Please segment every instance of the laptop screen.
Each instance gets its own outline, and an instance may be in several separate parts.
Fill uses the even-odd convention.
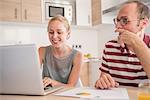
[[[39,58],[38,51],[36,45],[32,44],[28,44],[24,45],[14,45],[4,46],[0,46],[0,52],[1,50],[0,57],[0,67],[1,73],[0,82],[1,88],[2,86],[0,93],[3,94],[25,94],[36,95],[40,95],[44,94],[44,89],[42,79],[42,71],[41,71]]]
[[[0,48],[0,94],[2,90],[2,82],[1,84],[2,80],[2,50]]]

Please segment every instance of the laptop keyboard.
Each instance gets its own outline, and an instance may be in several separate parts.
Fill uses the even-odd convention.
[[[52,86],[50,83],[48,86],[44,87],[44,90],[46,90],[53,87]]]
[[[48,86],[50,87],[45,87],[44,90],[46,92],[50,91],[53,92],[57,91],[61,89],[63,89],[63,87],[52,87]]]

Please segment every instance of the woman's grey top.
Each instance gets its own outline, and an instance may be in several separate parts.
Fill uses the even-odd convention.
[[[43,63],[43,77],[49,77],[53,79],[63,83],[67,83],[68,81],[69,76],[71,72],[73,65],[73,60],[77,52],[78,51],[74,49],[73,48],[71,52],[67,57],[63,58],[57,58],[53,55],[52,51],[52,47],[51,46],[47,46],[45,50],[45,55]]]

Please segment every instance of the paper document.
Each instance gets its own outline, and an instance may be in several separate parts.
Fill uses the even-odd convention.
[[[128,93],[126,89],[124,88],[114,88],[105,90],[97,89],[90,87],[82,87],[78,88],[75,88],[59,93],[53,95],[64,96],[74,97],[85,98],[96,98],[100,100],[103,99],[108,99],[112,100],[110,99],[121,100],[129,100]]]

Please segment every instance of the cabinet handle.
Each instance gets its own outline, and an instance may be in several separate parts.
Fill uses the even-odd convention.
[[[24,13],[24,17],[26,21],[27,19],[27,10],[25,8]]]
[[[17,19],[17,8],[15,8],[14,11],[14,18]]]

